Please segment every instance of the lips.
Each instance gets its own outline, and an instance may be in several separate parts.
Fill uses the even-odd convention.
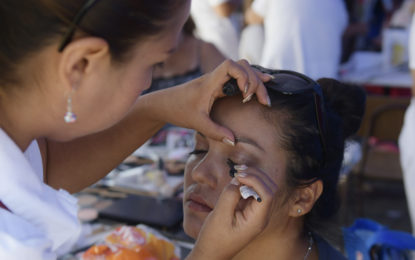
[[[196,193],[190,193],[186,200],[186,201],[185,205],[190,209],[194,211],[201,212],[208,212],[212,211],[213,208],[205,201],[203,197]]]

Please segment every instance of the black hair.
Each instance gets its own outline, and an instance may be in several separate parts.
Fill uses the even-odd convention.
[[[1,0],[0,5],[0,85],[19,82],[16,74],[17,66],[26,58],[40,50],[44,47],[54,43],[68,31],[76,15],[87,0]],[[128,53],[137,42],[146,37],[158,34],[164,29],[173,16],[184,4],[186,0],[161,0],[147,1],[125,0],[99,0],[90,8],[76,27],[89,35],[100,37],[108,42],[113,61],[123,61],[129,57]]]
[[[325,110],[323,117],[325,124],[324,138],[326,144],[325,163],[321,165],[321,159],[324,155],[320,140],[318,127],[316,120],[315,106],[312,93],[307,93],[292,95],[288,95],[268,89],[272,106],[271,109],[262,107],[263,114],[268,120],[279,119],[278,132],[281,147],[288,152],[286,182],[288,190],[307,185],[319,179],[323,182],[323,191],[312,210],[306,217],[305,225],[316,223],[329,219],[339,210],[339,202],[337,192],[337,184],[343,159],[345,140],[355,134],[359,128],[365,109],[366,93],[361,87],[343,84],[336,80],[327,78],[323,78],[317,81],[323,91]]]
[[[194,21],[191,16],[189,16],[183,27],[183,33],[189,36],[194,36],[195,30],[196,30],[196,26],[194,22]]]

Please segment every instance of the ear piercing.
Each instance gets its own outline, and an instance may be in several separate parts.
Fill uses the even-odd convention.
[[[72,111],[72,94],[69,94],[67,101],[67,111],[64,117],[65,122],[68,123],[73,123],[75,122],[77,118],[75,114]]]
[[[298,214],[301,214],[302,213],[302,209],[300,208],[298,208],[297,211]]]

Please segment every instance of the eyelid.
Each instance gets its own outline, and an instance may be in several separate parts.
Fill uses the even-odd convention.
[[[154,63],[153,68],[162,67],[163,67],[164,63],[165,62],[159,62],[155,64]]]

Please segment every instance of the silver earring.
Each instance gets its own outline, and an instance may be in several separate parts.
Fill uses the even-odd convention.
[[[71,93],[68,97],[67,102],[67,111],[64,117],[65,122],[68,123],[73,123],[75,122],[77,118],[75,114],[72,111],[72,96]]]
[[[300,208],[298,208],[297,211],[298,214],[301,214],[302,213],[302,209]]]

